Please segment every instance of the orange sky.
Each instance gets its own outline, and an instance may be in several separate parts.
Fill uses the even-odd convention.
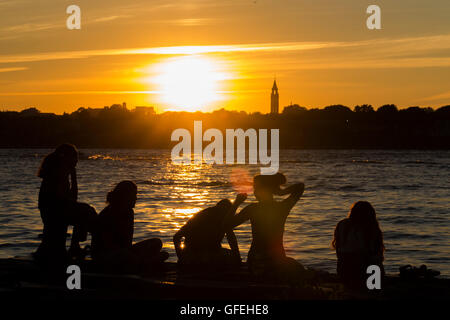
[[[450,1],[434,0],[432,5],[420,0],[376,1],[382,11],[382,30],[367,30],[365,9],[374,1],[349,0],[342,3],[331,0],[308,1],[304,0],[187,0],[71,1],[41,0],[38,5],[32,0],[0,0],[0,110],[20,110],[33,105],[44,112],[70,112],[80,107],[101,107],[115,103],[127,102],[128,106],[154,105],[158,110],[210,110],[221,107],[250,111],[269,112],[270,90],[275,74],[280,92],[280,107],[292,102],[308,107],[321,107],[332,104],[356,105],[366,103],[376,106],[392,102],[403,108],[414,105],[438,107],[450,103]],[[82,30],[67,30],[65,9],[70,4],[80,5],[82,15]]]

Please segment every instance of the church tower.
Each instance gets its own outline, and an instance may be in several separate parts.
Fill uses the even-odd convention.
[[[271,94],[271,113],[274,114],[278,114],[279,112],[279,96],[276,80],[274,80],[274,81]]]

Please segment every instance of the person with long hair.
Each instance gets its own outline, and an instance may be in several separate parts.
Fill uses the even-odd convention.
[[[295,205],[303,194],[304,190],[304,183],[297,183],[285,188],[280,187],[286,183],[286,177],[280,173],[273,175],[256,175],[253,182],[254,194],[258,202],[250,204],[244,208],[232,219],[231,223],[234,228],[248,220],[251,222],[252,234],[252,241],[247,260],[249,269],[251,273],[258,277],[269,278],[274,278],[277,280],[293,282],[296,281],[302,281],[309,277],[308,272],[301,263],[292,258],[286,256],[285,250],[283,244],[283,238],[286,220],[291,210]],[[289,195],[288,197],[280,201],[274,199],[275,194],[277,196]]]
[[[92,257],[102,271],[114,273],[147,273],[161,268],[163,263],[169,256],[167,252],[161,251],[162,247],[162,241],[158,238],[147,239],[133,244],[134,224],[134,209],[137,198],[137,187],[134,182],[125,180],[117,184],[114,189],[107,194],[107,205],[98,216],[97,224],[92,239]]]
[[[226,222],[233,217],[239,205],[243,203],[248,195],[239,193],[233,203],[229,199],[224,199],[220,201],[214,206],[202,210],[189,219],[183,227],[181,227],[173,237],[174,245],[178,258],[178,264],[185,266],[204,266],[225,267],[240,266],[241,259],[236,237],[232,228],[226,229]],[[221,243],[225,236],[226,236],[230,249],[223,248]],[[181,246],[181,241],[184,237],[184,247]]]
[[[336,251],[337,257],[337,272],[339,276],[346,285],[350,287],[365,287],[365,281],[368,276],[366,272],[369,265],[378,265],[384,276],[384,269],[383,265],[385,248],[384,245],[382,232],[377,219],[375,210],[369,202],[365,201],[357,201],[351,208],[348,217],[340,221],[335,228],[332,246]]]
[[[44,158],[37,175],[42,179],[39,195],[38,205],[44,226],[42,241],[35,255],[38,260],[51,263],[55,262],[59,262],[63,263],[67,261],[66,241],[67,229],[69,225],[74,226],[69,252],[69,256],[78,257],[81,253],[80,242],[85,241],[87,237],[87,233],[94,224],[96,213],[95,209],[87,204],[78,202],[78,189],[76,167],[78,160],[78,152],[75,146],[70,144],[62,144],[51,153]]]

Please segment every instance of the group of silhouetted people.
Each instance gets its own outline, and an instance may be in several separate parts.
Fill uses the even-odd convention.
[[[74,145],[62,144],[56,150],[45,157],[37,174],[42,180],[39,196],[39,208],[44,226],[42,242],[34,255],[36,260],[50,267],[65,265],[71,259],[80,260],[86,254],[80,246],[80,242],[86,241],[88,232],[92,235],[91,254],[97,265],[102,271],[135,273],[160,267],[162,262],[168,258],[168,252],[161,251],[162,245],[161,239],[150,239],[133,244],[134,220],[134,208],[137,197],[137,187],[132,181],[121,181],[106,197],[107,206],[98,215],[93,207],[77,201],[78,191],[76,170],[75,168],[78,161],[78,153]],[[70,248],[66,250],[67,229],[70,225],[74,226]]]
[[[74,145],[64,144],[44,158],[38,175],[43,179],[39,194],[39,207],[44,225],[43,239],[35,255],[36,259],[50,264],[67,262],[71,258],[81,258],[84,253],[79,243],[86,240],[88,231],[92,234],[91,255],[97,266],[106,272],[131,273],[150,272],[162,267],[169,254],[162,250],[162,243],[160,239],[153,238],[133,244],[134,208],[137,198],[137,186],[131,181],[122,181],[106,196],[107,205],[98,215],[93,207],[77,201],[78,186],[75,168],[78,160],[78,153]],[[249,204],[238,213],[237,209],[247,198],[247,194],[238,194],[234,202],[225,199],[218,202],[215,206],[204,209],[193,216],[176,233],[173,238],[179,265],[185,267],[233,268],[241,266],[241,257],[234,228],[250,220],[252,232],[252,240],[247,259],[249,271],[256,277],[292,282],[303,282],[313,277],[313,273],[296,260],[286,256],[283,244],[283,237],[287,216],[304,193],[304,183],[299,183],[283,188],[286,178],[282,173],[272,175],[258,175],[253,178],[253,189],[257,202]],[[383,272],[384,249],[383,238],[374,209],[367,201],[358,201],[352,207],[348,217],[337,224],[332,245],[337,255],[337,272],[345,284],[352,287],[361,286],[367,277],[366,270],[369,265],[378,265]],[[70,248],[66,252],[66,237],[68,225],[74,226]],[[226,236],[230,249],[223,248],[221,244]],[[273,196],[288,196],[281,201],[275,200]]]

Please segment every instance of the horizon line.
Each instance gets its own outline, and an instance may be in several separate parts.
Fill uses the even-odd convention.
[[[320,107],[308,107],[302,106],[296,103],[291,103],[291,104],[284,106],[283,109],[287,107],[293,106],[297,106],[301,108],[305,108],[306,111],[317,110],[321,111],[328,107],[337,106],[341,106],[349,108],[351,112],[355,112],[353,107],[360,106],[365,105],[369,105],[373,108],[373,112],[377,112],[380,107],[390,105],[394,105],[397,109],[399,111],[417,107],[423,109],[431,109],[434,111],[441,108],[450,106],[450,104],[445,104],[441,106],[435,108],[428,106],[415,105],[400,107],[394,103],[388,104],[384,104],[377,107],[377,108],[370,104],[358,104],[352,107],[347,105],[339,104],[333,104]],[[271,115],[271,112],[264,113],[260,111],[248,112],[244,110],[234,109],[228,109],[225,107],[218,108],[208,111],[203,110],[190,111],[186,110],[166,109],[162,109],[165,110],[159,113],[154,105],[137,105],[132,109],[126,109],[127,112],[131,112],[135,111],[137,107],[141,107],[154,108],[155,114],[174,113],[202,113],[206,114],[215,112],[219,111],[236,112],[243,112],[249,115],[256,113],[260,113],[264,115]],[[43,112],[34,106],[25,107],[24,109],[20,110],[12,110],[4,109],[0,110],[0,112],[21,112],[30,109],[34,109],[38,110],[42,114],[50,114],[57,115],[70,114],[74,113],[83,108],[87,110],[104,110],[105,108],[109,108],[115,105],[123,105],[123,103],[128,104],[125,102],[121,103],[116,103],[109,106],[99,107],[81,107],[71,112],[62,111],[60,114],[52,112]],[[280,115],[284,112],[279,112],[278,115]]]

